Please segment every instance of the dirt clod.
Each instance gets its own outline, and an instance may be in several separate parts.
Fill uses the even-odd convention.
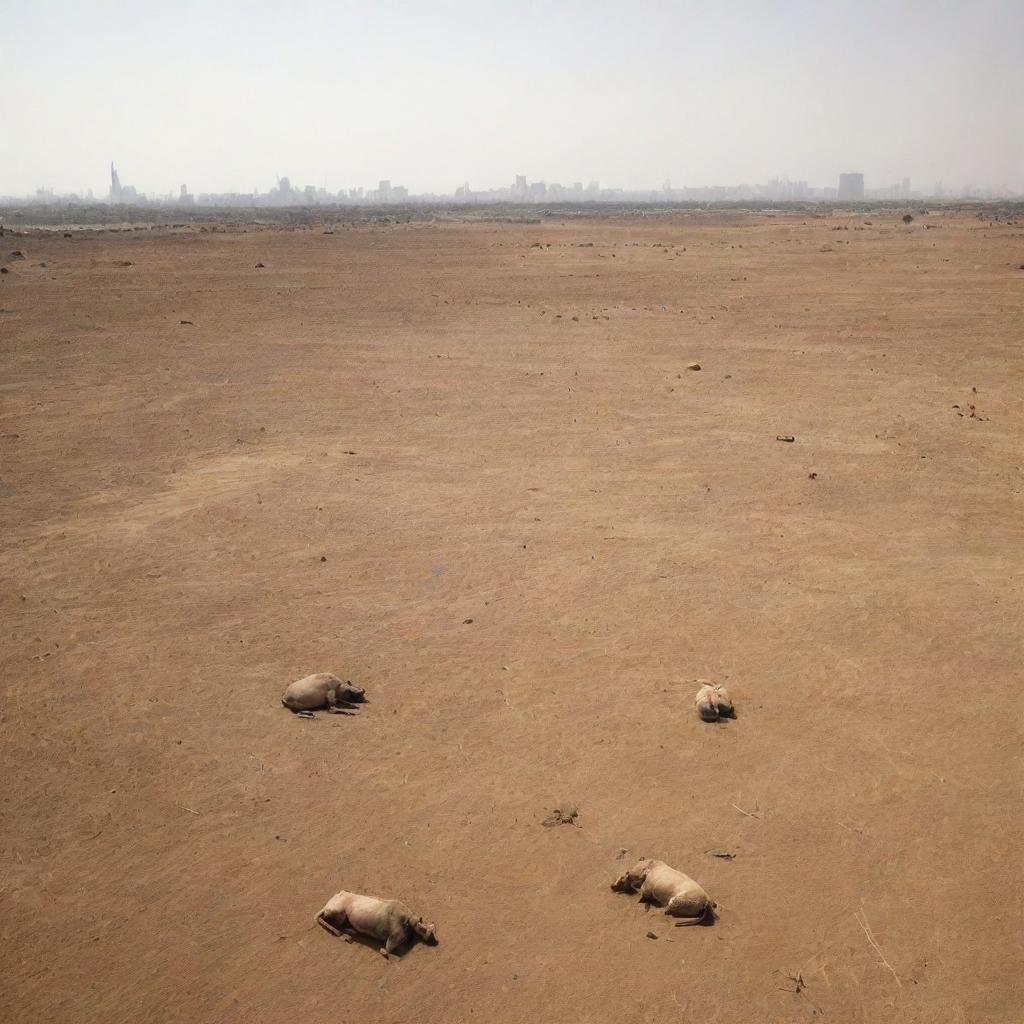
[[[563,803],[554,808],[551,812],[541,823],[544,827],[552,827],[560,825],[576,825],[579,814],[579,810],[577,805],[572,803]]]

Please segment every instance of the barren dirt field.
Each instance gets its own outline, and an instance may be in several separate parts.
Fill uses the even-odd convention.
[[[0,1005],[11,1024],[542,1022],[1020,1022],[1024,1005],[1021,706],[1024,539],[1024,228],[935,211],[904,226],[895,215],[691,215],[506,223],[411,223],[322,228],[5,235],[0,246],[0,507],[2,511]],[[314,914],[340,888],[400,899],[436,925],[439,942],[387,962],[370,942],[347,944],[314,926]],[[696,878],[719,904],[714,925],[685,929],[608,886],[639,855],[659,858]],[[354,716],[293,717],[278,701],[290,680],[328,670],[367,688],[369,702]],[[693,712],[697,677],[729,685],[739,718],[706,725]],[[540,825],[561,800],[579,805],[577,825]]]

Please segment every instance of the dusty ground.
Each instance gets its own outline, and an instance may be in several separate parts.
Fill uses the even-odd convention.
[[[343,230],[91,234],[3,239],[0,287],[2,550],[0,996],[7,1020],[22,1022],[783,1022],[794,1021],[1019,1022],[1023,1005],[1021,751],[1024,229],[938,213],[914,221],[699,215],[536,225],[395,225]],[[312,927],[314,912],[340,887],[397,897],[436,922],[441,943],[391,962]],[[646,853],[694,875],[721,904],[715,926],[682,930],[607,888],[626,861]],[[372,701],[357,717],[293,718],[277,701],[289,680],[324,669],[365,685]],[[729,683],[740,718],[718,728],[692,712],[697,676]],[[579,804],[578,827],[539,824],[562,799]]]

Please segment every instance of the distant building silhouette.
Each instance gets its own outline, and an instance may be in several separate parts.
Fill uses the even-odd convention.
[[[102,200],[117,205],[148,207],[311,207],[333,204],[357,205],[440,204],[453,200],[460,203],[497,203],[574,204],[766,202],[773,203],[896,201],[906,203],[927,198],[959,198],[983,200],[1003,198],[1024,199],[1005,185],[998,189],[960,185],[951,188],[938,181],[932,192],[912,191],[912,181],[907,176],[880,187],[866,188],[864,174],[857,172],[838,174],[838,188],[811,186],[807,181],[776,177],[763,184],[680,186],[667,179],[659,187],[626,189],[602,187],[600,181],[561,183],[529,180],[526,175],[516,175],[504,186],[488,189],[472,189],[467,181],[449,194],[428,193],[410,194],[410,189],[389,179],[380,179],[376,188],[350,187],[331,192],[325,186],[294,186],[288,177],[276,177],[277,185],[262,193],[257,186],[249,193],[190,193],[186,185],[179,186],[181,191],[149,196],[122,182],[115,164],[111,160],[109,194]],[[25,201],[29,202],[80,201],[79,194],[60,194],[43,187]],[[0,200],[21,202],[14,197],[2,196]]]
[[[850,200],[855,201],[864,199],[864,177],[862,173],[844,173],[839,175],[838,200]]]
[[[120,182],[118,173],[112,161],[110,166],[111,178],[111,184],[109,196],[109,200],[114,203],[126,203],[135,202],[139,197],[136,189],[132,186],[123,186]]]

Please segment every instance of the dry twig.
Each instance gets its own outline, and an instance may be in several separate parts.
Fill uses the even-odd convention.
[[[882,964],[891,972],[898,986],[902,988],[902,984],[895,970],[885,957],[880,947],[874,937],[867,920],[863,907],[860,911],[855,912],[855,918],[863,930],[868,941],[877,954],[880,959]]]
[[[749,817],[754,818],[757,820],[761,820],[759,810],[757,809],[753,812],[745,810],[734,803],[730,806],[732,806],[742,814]]]

